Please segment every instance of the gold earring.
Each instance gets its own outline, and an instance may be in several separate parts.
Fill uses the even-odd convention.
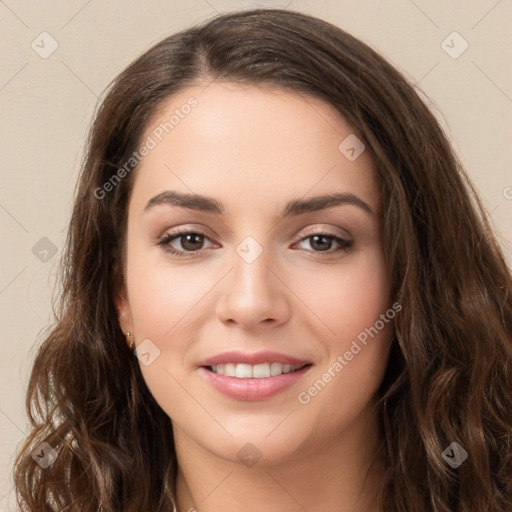
[[[129,349],[133,351],[135,347],[135,343],[134,339],[130,339],[132,340],[128,340]],[[129,332],[126,332],[126,337],[129,338],[133,335]]]

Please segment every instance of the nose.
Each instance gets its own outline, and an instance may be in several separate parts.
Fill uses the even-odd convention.
[[[272,262],[270,255],[265,251],[254,261],[249,263],[235,253],[232,262],[232,269],[220,284],[220,297],[217,303],[216,313],[219,319],[225,323],[236,324],[243,329],[248,330],[266,325],[276,327],[287,322],[290,315],[290,292]]]

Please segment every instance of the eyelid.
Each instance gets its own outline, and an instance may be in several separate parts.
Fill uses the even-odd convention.
[[[204,235],[209,237],[209,238],[218,236],[212,230],[200,224],[179,224],[177,225],[168,227],[162,230],[160,235],[156,238],[160,238],[169,234],[173,235],[183,233],[191,233],[191,232]]]
[[[340,228],[337,229],[343,233],[337,232],[332,227],[326,228],[322,227],[317,224],[311,227],[305,228],[305,230],[301,230],[297,233],[302,233],[301,239],[309,235],[318,234],[322,234],[331,236],[341,238],[347,241],[351,241],[353,237],[347,230],[343,230]]]

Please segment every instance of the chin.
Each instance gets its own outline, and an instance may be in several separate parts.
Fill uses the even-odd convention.
[[[225,435],[203,438],[200,442],[206,449],[216,456],[247,467],[253,467],[274,466],[301,456],[314,441],[308,434],[308,428],[304,425],[283,425],[291,420],[286,418],[285,414],[277,421],[259,422],[256,428],[251,418],[238,418],[236,429],[232,424],[227,430],[234,436]],[[280,426],[279,422],[284,422]]]

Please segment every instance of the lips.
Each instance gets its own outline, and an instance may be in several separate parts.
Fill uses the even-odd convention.
[[[268,352],[249,353],[238,351],[227,352],[207,359],[199,363],[199,371],[214,389],[227,396],[237,400],[250,401],[265,400],[293,386],[309,369],[312,364],[311,362],[275,352]]]

